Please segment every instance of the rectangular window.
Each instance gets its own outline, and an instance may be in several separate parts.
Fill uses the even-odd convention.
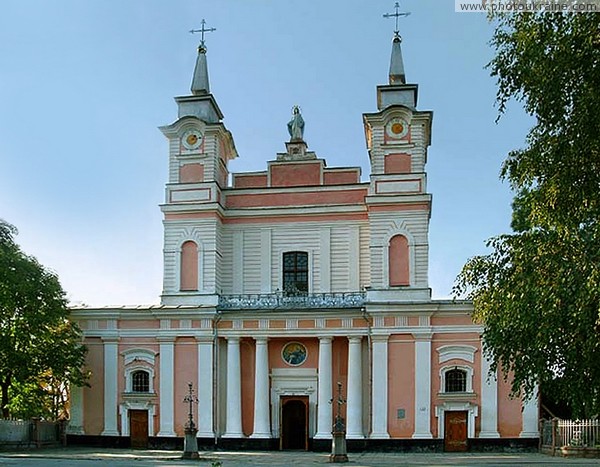
[[[283,289],[286,294],[304,294],[308,293],[308,252],[287,252],[283,254]]]

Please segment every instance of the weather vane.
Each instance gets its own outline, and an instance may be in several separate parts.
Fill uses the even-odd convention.
[[[395,6],[395,13],[389,13],[383,14],[384,19],[385,18],[389,18],[394,17],[395,19],[395,28],[394,35],[399,38],[400,38],[398,23],[399,16],[400,17],[405,17],[411,14],[409,13],[411,12],[401,12],[399,11],[400,7],[399,2],[396,2],[394,8]]]
[[[204,34],[207,32],[211,32],[216,31],[216,28],[205,28],[205,23],[206,25],[205,19],[202,19],[201,24],[201,29],[193,29],[189,31],[192,34],[197,33],[201,33],[201,37],[200,46],[201,48],[205,48],[205,43]]]

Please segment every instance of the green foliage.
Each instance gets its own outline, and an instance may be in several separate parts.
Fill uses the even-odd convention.
[[[65,295],[56,275],[39,264],[36,259],[23,253],[14,241],[15,228],[0,219],[0,377],[1,407],[3,417],[24,413],[47,417],[59,416],[60,408],[48,404],[48,398],[52,401],[58,400],[55,393],[57,387],[65,388],[67,384],[85,385],[86,375],[82,370],[86,349],[81,343],[81,330],[68,319],[68,310]]]
[[[496,367],[513,376],[513,391],[516,395],[523,389],[530,395],[537,382],[555,399],[567,401],[579,417],[600,414],[600,243],[600,64],[600,14],[531,14],[496,16],[497,25],[492,43],[497,54],[490,64],[491,73],[498,78],[498,102],[501,115],[511,99],[518,99],[537,122],[528,135],[526,148],[512,151],[504,163],[501,173],[516,193],[513,205],[513,234],[500,236],[487,241],[492,253],[470,259],[457,279],[454,293],[474,300],[474,318],[485,325],[484,345],[494,358]]]

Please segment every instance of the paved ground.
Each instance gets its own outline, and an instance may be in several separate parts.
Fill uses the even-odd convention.
[[[164,467],[181,467],[191,465],[210,467],[220,465],[224,467],[263,466],[281,467],[300,466],[311,466],[328,464],[328,455],[324,453],[298,452],[234,452],[230,451],[200,452],[201,458],[196,461],[180,459],[181,451],[150,451],[121,449],[62,448],[24,451],[0,452],[0,466],[39,467],[107,467],[111,466],[124,467],[130,466],[135,467],[157,466]],[[453,466],[479,466],[494,467],[517,466],[581,466],[600,465],[600,459],[568,459],[528,453],[524,454],[480,453],[448,454],[356,453],[349,453],[348,467],[385,467],[424,466],[432,467]]]

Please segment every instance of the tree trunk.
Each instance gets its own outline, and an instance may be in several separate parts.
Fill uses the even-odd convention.
[[[9,400],[8,393],[12,378],[10,374],[4,378],[0,381],[1,399],[0,406],[2,414],[2,418],[8,419],[10,415],[8,406]]]

